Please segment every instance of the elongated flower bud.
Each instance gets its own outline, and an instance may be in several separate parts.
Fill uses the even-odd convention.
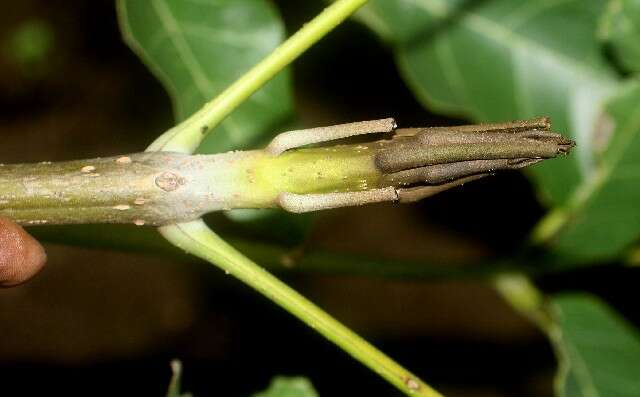
[[[575,143],[561,135],[550,131],[550,124],[547,117],[508,123],[446,127],[399,129],[387,133],[384,139],[366,144],[339,145],[310,149],[300,149],[283,154],[281,160],[291,167],[286,171],[279,167],[287,186],[281,186],[283,192],[279,200],[280,206],[294,212],[386,201],[412,202],[501,170],[519,169],[570,151]],[[304,167],[297,177],[292,177],[297,167]]]

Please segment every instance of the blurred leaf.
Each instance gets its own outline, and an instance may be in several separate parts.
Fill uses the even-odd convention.
[[[611,44],[617,58],[626,69],[633,72],[640,72],[640,0],[614,0],[609,2],[608,10],[602,19],[601,34],[602,38]]]
[[[595,261],[612,257],[631,244],[640,233],[640,82],[633,82],[626,86],[606,107],[607,114],[615,128],[608,147],[599,159],[597,170],[593,177],[586,181],[577,192],[567,209],[568,224],[556,240],[557,250],[562,256],[574,259]]]
[[[555,130],[572,136],[579,144],[569,158],[546,162],[532,169],[548,198],[557,204],[566,201],[580,183],[591,174],[593,165],[591,139],[604,100],[616,88],[618,76],[603,57],[599,41],[596,36],[597,24],[605,2],[599,0],[539,1],[488,0],[479,2],[459,0],[373,0],[358,16],[388,41],[395,50],[399,67],[410,88],[426,106],[437,112],[467,117],[477,122],[528,118],[536,116],[551,116]]]
[[[20,68],[20,72],[27,77],[32,78],[40,77],[48,72],[50,65],[50,57],[55,45],[55,40],[53,28],[46,20],[34,19],[23,23],[14,31],[8,36],[8,40],[4,44],[4,51],[8,59],[14,63]]]
[[[611,397],[636,396],[640,395],[640,340],[637,332],[605,304],[594,297],[586,295],[562,295],[553,298],[552,303],[559,330],[559,334],[552,336],[561,360],[556,380],[556,395],[570,397],[592,397],[603,396]]]
[[[310,381],[303,377],[286,377],[278,376],[273,379],[269,387],[264,391],[252,395],[252,397],[318,397],[318,394],[313,387]]]
[[[213,98],[275,48],[283,39],[283,25],[272,4],[265,0],[218,0],[198,1],[164,0],[141,1],[137,0],[119,0],[117,4],[121,28],[126,41],[164,85],[173,100],[177,119],[183,120]],[[215,130],[198,150],[205,153],[223,152],[247,147],[278,131],[278,127],[291,117],[292,101],[289,72],[284,71],[244,103]]]

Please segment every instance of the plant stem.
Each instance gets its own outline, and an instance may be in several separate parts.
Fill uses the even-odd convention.
[[[441,396],[440,394],[338,321],[255,263],[236,250],[208,228],[202,220],[162,227],[160,231],[170,242],[192,254],[215,264],[219,264],[227,273],[231,274],[252,287],[297,317],[402,391],[408,395],[431,397]]]
[[[189,156],[182,153],[141,153],[114,157],[51,163],[5,165],[0,167],[0,215],[8,217],[23,225],[101,223],[134,223],[138,225],[159,225],[197,218],[201,213],[193,210],[202,202],[192,187],[196,179],[206,179],[207,175],[201,176],[202,156]],[[190,183],[183,186],[188,179]]]
[[[147,150],[152,151],[160,150],[193,153],[207,134],[248,98],[305,51],[336,27],[368,1],[366,0],[338,0],[326,9],[292,36],[213,100],[196,113],[180,124],[167,131],[152,143]]]

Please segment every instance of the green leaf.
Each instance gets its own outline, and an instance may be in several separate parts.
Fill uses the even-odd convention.
[[[170,0],[117,0],[120,24],[125,40],[164,85],[172,98],[177,119],[182,120],[189,116],[218,94],[274,49],[283,40],[284,32],[282,22],[270,2],[263,0],[218,0],[196,1]],[[292,99],[289,74],[285,70],[249,99],[220,125],[201,146],[199,151],[208,153],[221,152],[248,147],[262,141],[292,116]]]
[[[528,118],[536,116],[551,116],[555,129],[576,139],[579,144],[570,157],[535,166],[533,171],[547,196],[556,204],[567,200],[579,184],[593,173],[592,145],[589,138],[593,132],[604,101],[618,86],[618,76],[602,55],[602,49],[595,33],[604,2],[597,0],[547,1],[490,0],[470,3],[462,0],[372,0],[359,16],[393,46],[400,70],[412,90],[426,106],[437,112],[467,117],[478,122]]]
[[[608,10],[602,19],[601,34],[602,38],[612,46],[615,55],[625,69],[634,72],[640,72],[640,0],[614,0],[609,2]]]
[[[559,331],[551,336],[561,360],[555,384],[557,396],[576,397],[630,397],[640,395],[640,340],[637,332],[605,304],[593,296],[583,295],[563,295],[553,298],[552,304]]]
[[[607,105],[606,110],[608,116],[615,127],[611,140],[606,150],[599,159],[599,164],[592,178],[586,181],[577,192],[566,211],[567,224],[556,239],[556,251],[564,258],[593,261],[611,258],[635,241],[640,233],[640,151],[640,82],[633,82],[628,85]]]
[[[43,74],[48,72],[50,68],[51,55],[55,48],[55,37],[54,30],[50,24],[45,20],[37,19],[33,19],[22,23],[10,34],[2,49],[3,56],[20,68],[20,72],[27,77],[32,78],[39,77]]]
[[[273,379],[269,387],[264,391],[252,395],[252,397],[318,397],[318,394],[313,387],[310,381],[303,377],[288,377],[278,376]]]

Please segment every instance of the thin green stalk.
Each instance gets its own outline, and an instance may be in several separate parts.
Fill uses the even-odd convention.
[[[252,287],[297,317],[402,391],[408,395],[436,397],[441,395],[425,383],[328,314],[235,249],[207,227],[202,220],[162,227],[159,229],[163,236],[177,246],[196,256],[218,265],[227,273],[231,274]]]
[[[149,146],[148,151],[156,151],[160,150],[193,153],[208,133],[211,131],[241,104],[300,55],[326,35],[368,1],[366,0],[340,0],[335,2],[297,32],[213,100],[205,104],[203,108],[183,122],[163,134]]]

